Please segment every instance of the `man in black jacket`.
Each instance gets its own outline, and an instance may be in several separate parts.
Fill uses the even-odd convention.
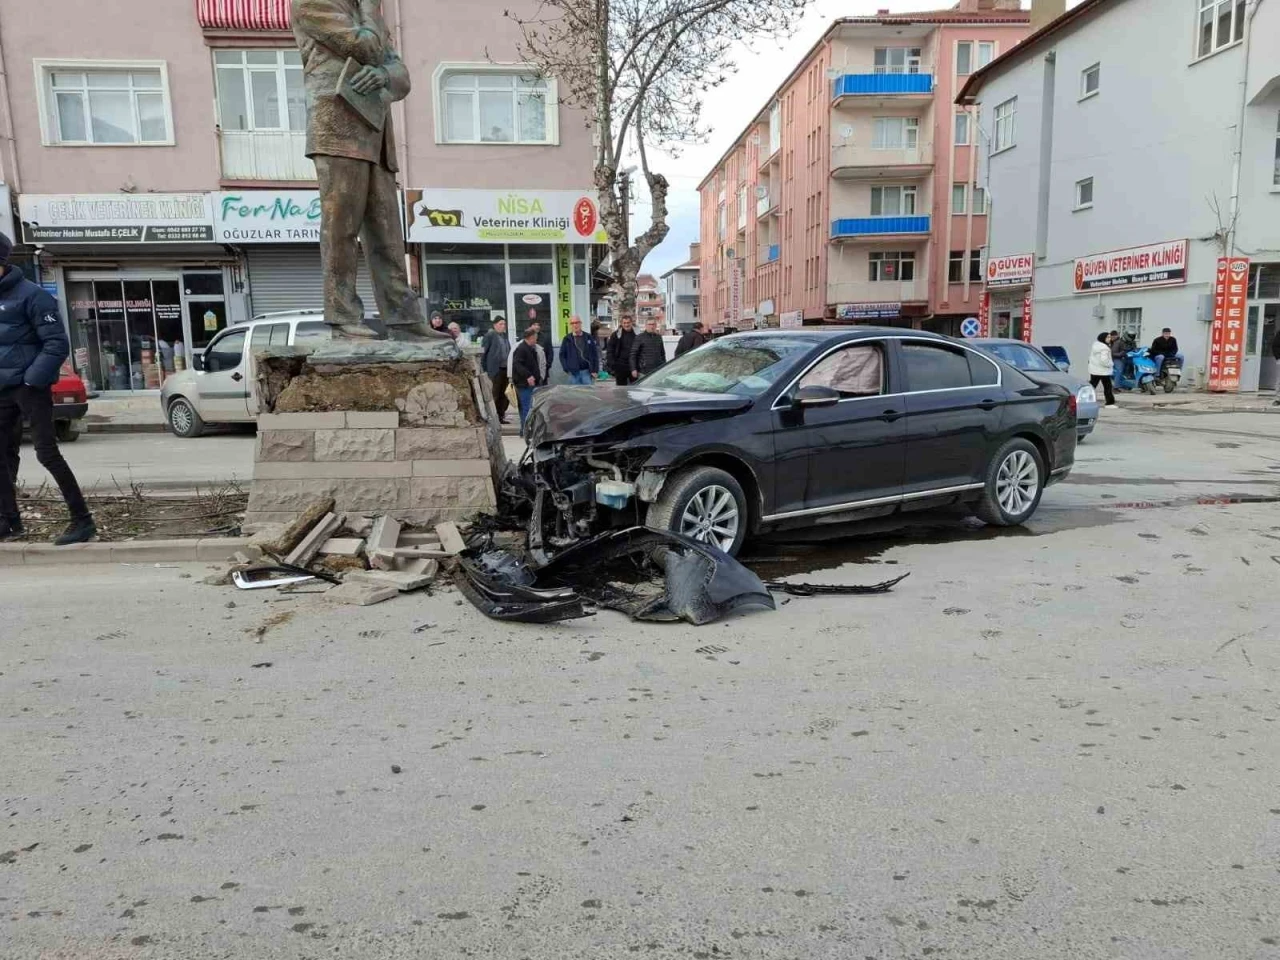
[[[524,426],[530,411],[535,389],[546,384],[547,373],[546,354],[538,345],[539,332],[532,324],[525,332],[522,343],[518,345],[512,355],[512,380],[516,388],[522,436],[524,430]]]
[[[606,343],[606,363],[618,386],[625,386],[632,383],[631,351],[637,336],[633,328],[633,319],[629,316],[623,316],[620,321],[620,326],[611,334]]]
[[[665,346],[661,337],[656,330],[656,320],[650,319],[645,322],[645,330],[637,336],[631,351],[631,369],[633,379],[638,379],[658,369],[666,363]]]
[[[675,356],[678,357],[705,344],[709,339],[708,332],[705,324],[699,320],[691,330],[683,334],[680,339],[675,351]]]
[[[1163,362],[1167,359],[1177,359],[1180,364],[1184,358],[1180,352],[1177,339],[1173,336],[1170,328],[1164,328],[1160,336],[1153,341],[1150,349],[1149,354],[1156,366],[1158,373],[1163,370]]]
[[[0,541],[19,538],[24,532],[16,496],[15,481],[18,471],[22,419],[29,421],[36,457],[57,483],[70,514],[71,523],[54,544],[61,546],[85,542],[96,536],[96,528],[78,483],[61,454],[56,441],[51,386],[59,379],[61,367],[71,351],[56,300],[40,286],[28,281],[18,268],[7,263],[13,246],[9,238],[0,233]]]

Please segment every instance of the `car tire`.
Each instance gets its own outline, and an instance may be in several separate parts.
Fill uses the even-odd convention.
[[[75,428],[75,424],[70,421],[55,421],[55,436],[58,443],[63,444],[76,442],[80,436],[80,431]]]
[[[678,533],[711,545],[732,556],[738,553],[746,537],[749,516],[747,498],[741,486],[733,476],[719,468],[703,466],[677,472],[667,479],[659,499],[649,506],[645,524],[653,529]]]
[[[1038,507],[1046,484],[1045,466],[1040,453],[1030,441],[1023,438],[1014,438],[1001,447],[991,461],[977,515],[989,525],[1004,527],[1020,525],[1030,519]]]
[[[169,428],[174,435],[181,438],[195,438],[202,435],[206,425],[189,400],[183,397],[177,397],[171,402],[167,411],[166,417]]]

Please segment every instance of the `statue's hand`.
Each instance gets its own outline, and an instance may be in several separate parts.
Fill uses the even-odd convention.
[[[351,87],[361,94],[368,94],[387,87],[390,81],[389,75],[385,68],[377,66],[364,66],[351,77]]]

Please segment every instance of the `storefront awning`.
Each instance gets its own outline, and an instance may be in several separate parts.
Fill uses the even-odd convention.
[[[283,31],[290,30],[290,0],[196,0],[199,23],[205,29]]]

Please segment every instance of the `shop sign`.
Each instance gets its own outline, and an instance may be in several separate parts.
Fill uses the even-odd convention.
[[[1145,288],[1184,284],[1187,278],[1188,241],[1183,239],[1107,252],[1089,257],[1077,259],[1074,266],[1074,289],[1077,294],[1120,289]]]
[[[838,304],[836,313],[837,319],[846,320],[896,319],[900,316],[901,308],[901,302],[861,302]]]
[[[568,245],[561,245],[556,247],[557,289],[558,316],[557,329],[558,337],[562,339],[568,335],[568,326],[572,313],[572,287],[573,281],[572,258],[572,248]]]
[[[319,191],[236,191],[213,194],[213,218],[216,242],[232,244],[253,243],[318,243],[320,238],[321,209]]]
[[[1239,392],[1244,345],[1245,318],[1249,271],[1249,259],[1242,256],[1218,259],[1214,291],[1214,309],[1211,333],[1209,376],[1209,390],[1215,392]]]
[[[799,328],[803,326],[803,311],[791,311],[780,314],[780,328],[788,329]]]
[[[214,239],[211,204],[208,194],[154,194],[46,195],[28,194],[20,197],[19,204],[24,242],[35,244],[209,243]]]
[[[592,191],[547,191],[525,190],[503,191],[438,188],[406,191],[407,230],[409,243],[494,243],[517,242],[560,243],[606,243],[609,237],[601,224],[597,202]]]
[[[999,288],[1025,286],[1032,284],[1034,269],[1034,254],[1023,254],[989,258],[986,271],[986,283],[989,288]]]
[[[1033,319],[1033,288],[1027,287],[1023,300],[1022,329],[1022,340],[1027,343],[1032,343]]]
[[[729,304],[725,319],[728,326],[738,328],[743,320],[743,273],[740,261],[731,259],[728,263],[729,281]]]
[[[991,294],[985,290],[980,296],[978,318],[979,331],[978,336],[985,338],[989,336],[990,322]]]

